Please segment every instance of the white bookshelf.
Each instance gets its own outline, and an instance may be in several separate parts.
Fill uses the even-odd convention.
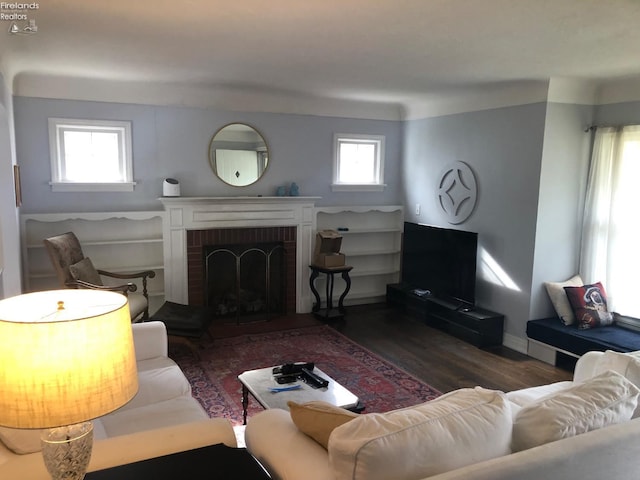
[[[385,300],[386,284],[399,282],[401,258],[401,246],[404,216],[403,207],[395,204],[390,206],[348,206],[316,207],[316,218],[317,230],[345,228],[349,230],[339,232],[342,236],[341,252],[346,255],[346,264],[353,266],[350,276],[352,281],[350,291],[345,299],[345,305],[350,305],[381,302]],[[324,303],[325,276],[321,274],[316,281],[316,287]],[[344,282],[336,276],[333,295],[336,300],[343,290]]]
[[[22,246],[23,290],[28,292],[61,288],[43,242],[45,238],[71,231],[79,238],[85,256],[90,257],[96,268],[119,273],[130,273],[145,270],[155,270],[156,277],[148,280],[148,289],[150,300],[150,313],[155,312],[164,303],[164,267],[162,230],[164,211],[134,211],[132,212],[107,212],[28,214],[21,215],[21,238]],[[106,283],[116,284],[120,280],[103,278]],[[138,284],[138,291],[142,291],[142,285]]]

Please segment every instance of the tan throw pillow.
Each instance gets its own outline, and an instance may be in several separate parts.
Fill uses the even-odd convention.
[[[631,419],[637,405],[640,390],[622,375],[612,371],[608,371],[582,383],[542,398],[538,401],[521,409],[514,419],[513,428],[512,450],[516,452],[591,431]]]
[[[328,440],[330,435],[335,428],[359,416],[358,414],[322,401],[313,401],[301,404],[289,400],[288,404],[292,420],[299,430],[309,436],[326,449],[328,444]]]
[[[74,264],[69,266],[69,270],[73,278],[77,281],[79,280],[90,283],[94,285],[103,285],[101,278],[89,257],[86,257],[82,260]]]
[[[551,302],[558,316],[565,325],[570,325],[576,322],[575,316],[564,289],[565,286],[583,286],[583,281],[580,275],[576,275],[563,282],[545,282],[544,284]]]

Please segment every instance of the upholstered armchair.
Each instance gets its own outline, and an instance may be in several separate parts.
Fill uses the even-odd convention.
[[[84,256],[79,240],[73,232],[68,232],[63,234],[44,239],[43,242],[48,252],[61,285],[67,288],[81,288],[100,289],[120,292],[128,297],[130,312],[132,321],[149,319],[149,298],[147,288],[147,278],[155,278],[155,272],[151,270],[133,273],[124,274],[95,269],[90,258]],[[137,292],[137,285],[132,282],[116,285],[104,285],[101,276],[109,277],[121,280],[128,280],[141,279],[142,287],[142,293]]]

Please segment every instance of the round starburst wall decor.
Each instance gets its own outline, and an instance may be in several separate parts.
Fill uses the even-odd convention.
[[[439,181],[436,192],[438,205],[446,217],[448,222],[455,225],[463,222],[470,217],[475,207],[477,199],[477,185],[474,173],[466,163],[458,161],[446,167],[439,176]]]

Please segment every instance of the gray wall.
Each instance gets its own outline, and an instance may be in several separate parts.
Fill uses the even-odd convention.
[[[21,293],[21,271],[18,210],[16,206],[14,188],[14,176],[13,167],[15,160],[13,139],[12,98],[2,75],[0,73],[0,269],[2,273],[0,277],[0,298],[12,296]]]
[[[640,101],[630,102],[602,105],[595,107],[595,124],[599,125],[608,126],[631,124],[640,124]]]
[[[88,211],[116,211],[160,209],[161,205],[156,199],[162,195],[162,180],[167,177],[180,179],[182,196],[203,196],[274,195],[277,187],[295,182],[300,186],[300,195],[322,197],[318,205],[363,205],[396,204],[402,201],[398,166],[401,156],[401,122],[283,114],[227,112],[215,109],[140,105],[19,97],[14,98],[15,112],[17,157],[22,169],[24,197],[22,213],[37,213]],[[132,121],[134,177],[138,184],[132,193],[52,193],[50,186],[50,165],[47,117],[87,118]],[[254,185],[242,188],[229,186],[215,177],[208,163],[208,148],[211,137],[221,126],[233,122],[245,122],[257,128],[264,135],[270,150],[270,162],[264,177]],[[386,136],[385,191],[368,193],[331,193],[333,133],[362,133]]]
[[[529,311],[539,186],[546,108],[545,102],[527,105],[452,115],[407,122],[405,130],[405,152],[403,169],[403,181],[406,197],[406,216],[407,220],[478,232],[479,250],[477,293],[477,305],[505,314],[505,329],[508,334],[523,338]],[[475,173],[478,187],[478,197],[475,210],[469,219],[460,225],[450,226],[437,207],[436,198],[437,184],[442,170],[454,161],[462,161],[468,164]],[[415,216],[415,203],[421,203],[421,216]]]
[[[517,349],[526,348],[526,320],[553,314],[541,282],[569,278],[577,269],[582,208],[590,148],[590,136],[582,130],[591,123],[608,124],[640,123],[640,101],[594,107],[551,103],[540,103],[401,122],[263,113],[236,113],[207,108],[168,107],[16,97],[14,103],[17,160],[22,169],[23,213],[158,209],[163,177],[179,178],[184,196],[273,195],[277,186],[296,181],[305,196],[321,196],[320,205],[350,205],[405,204],[407,220],[479,232],[480,257],[478,267],[477,304],[506,315],[507,344]],[[49,186],[50,174],[47,122],[49,116],[127,120],[133,121],[134,177],[139,183],[133,193],[52,193]],[[229,122],[246,122],[261,130],[269,145],[272,160],[264,178],[255,185],[240,189],[226,185],[215,177],[208,166],[207,149],[211,137],[218,128]],[[333,133],[363,133],[386,135],[385,191],[381,193],[331,193]],[[449,225],[436,206],[436,185],[443,168],[456,161],[466,162],[475,173],[479,191],[477,206],[471,217],[459,226]],[[18,238],[7,233],[5,224],[0,223],[3,242]],[[0,119],[10,120],[10,115],[0,108]],[[0,137],[10,128],[0,122]],[[421,215],[415,215],[415,203],[421,203]],[[10,172],[10,164],[3,163],[0,168]]]
[[[549,103],[547,107],[540,187],[530,310],[529,315],[531,319],[553,316],[554,311],[543,285],[544,281],[563,281],[578,273],[579,259],[579,246],[581,242],[582,220],[591,144],[591,132],[584,132],[593,122],[594,110],[592,106]]]
[[[578,271],[582,218],[592,136],[584,131],[591,124],[612,125],[640,123],[640,101],[598,106],[590,106],[555,103],[542,103],[410,121],[406,123],[402,179],[408,220],[479,232],[479,254],[477,300],[479,305],[505,314],[507,342],[512,347],[522,349],[526,346],[526,322],[530,319],[551,316],[554,312],[542,282],[565,280]],[[475,172],[479,191],[477,207],[468,221],[456,226],[449,225],[436,205],[436,185],[443,168],[455,161],[464,161]],[[494,272],[497,276],[501,270],[516,284],[516,289],[489,280],[487,259],[492,259],[498,267]],[[421,216],[415,214],[415,203],[421,203]]]

